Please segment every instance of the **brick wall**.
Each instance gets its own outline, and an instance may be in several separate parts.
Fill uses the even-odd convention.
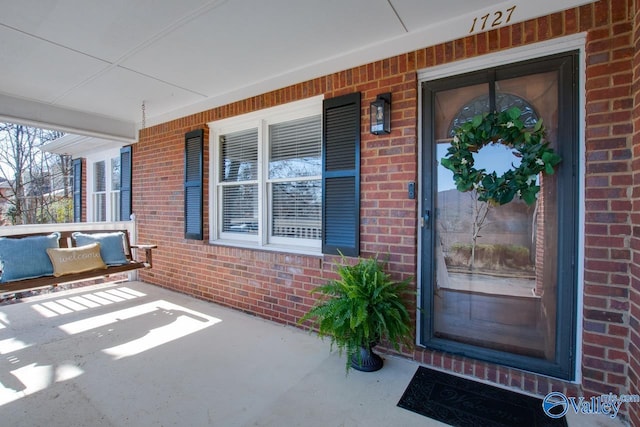
[[[640,50],[634,52],[632,87],[633,109],[632,172],[633,170],[631,221],[632,229],[630,246],[631,250],[630,277],[629,320],[629,361],[628,374],[630,394],[640,394]],[[634,47],[640,43],[640,7],[636,1],[633,38]],[[636,404],[629,407],[629,414],[632,425],[640,426],[640,406]]]
[[[586,188],[585,265],[583,369],[583,384],[585,391],[597,393],[625,393],[627,389],[627,355],[629,278],[630,254],[628,237],[631,233],[630,220],[630,205],[628,190],[632,180],[631,167],[631,149],[633,99],[631,95],[632,75],[631,62],[633,51],[631,4],[624,2],[600,2],[594,6],[593,27],[588,36],[587,52],[586,133],[587,137]]]
[[[553,389],[573,395],[628,392],[630,385],[627,376],[631,376],[633,390],[637,393],[640,339],[637,332],[640,307],[640,272],[630,259],[640,260],[640,231],[630,240],[632,224],[640,223],[640,217],[634,216],[629,191],[635,177],[635,212],[640,206],[640,175],[631,172],[640,170],[640,137],[636,136],[635,151],[632,152],[634,114],[632,59],[634,55],[633,22],[634,3],[630,0],[602,1],[530,21],[453,41],[322,77],[140,131],[140,142],[134,146],[133,209],[140,223],[140,240],[158,243],[152,271],[140,273],[144,280],[291,325],[312,305],[307,291],[331,277],[336,257],[312,257],[207,245],[208,147],[205,151],[205,242],[186,241],[183,237],[183,154],[184,134],[192,129],[205,128],[205,141],[209,141],[205,123],[321,94],[328,98],[356,91],[362,92],[361,255],[390,254],[389,271],[398,279],[414,275],[417,268],[417,202],[407,198],[407,182],[418,181],[417,106],[418,86],[416,70],[566,35],[587,31],[586,64],[586,217],[585,236],[583,332],[582,385],[578,385],[488,363],[421,349],[403,351],[420,362],[532,393],[545,394]],[[382,92],[392,92],[392,134],[377,137],[368,133],[368,104]]]
[[[416,256],[416,200],[407,200],[407,181],[417,181],[416,115],[417,111],[417,79],[413,54],[394,58],[286,88],[142,131],[139,143],[134,145],[134,176],[133,207],[140,224],[140,239],[157,243],[159,248],[154,254],[154,269],[144,274],[145,280],[260,315],[273,320],[293,324],[313,304],[307,292],[333,274],[336,257],[317,257],[295,256],[263,251],[213,246],[208,244],[208,209],[205,209],[205,242],[188,241],[183,238],[183,158],[184,134],[192,129],[205,128],[205,201],[208,200],[208,122],[321,94],[328,98],[358,91],[362,92],[362,113],[367,119],[362,121],[361,243],[362,255],[390,254],[389,265],[391,272],[399,279],[415,274]],[[393,132],[383,137],[376,137],[368,133],[368,107],[378,93],[393,92]]]

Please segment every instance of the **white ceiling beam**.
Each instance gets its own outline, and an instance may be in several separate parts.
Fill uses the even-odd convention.
[[[0,93],[0,120],[10,122],[71,133],[121,141],[129,143],[137,141],[137,129],[135,123],[97,115],[25,99],[14,97]]]

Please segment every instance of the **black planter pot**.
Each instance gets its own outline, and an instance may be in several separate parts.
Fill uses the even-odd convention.
[[[361,346],[358,353],[354,354],[351,358],[351,367],[359,371],[367,372],[371,372],[379,370],[383,367],[383,361],[381,357],[373,352],[372,346],[367,347]]]

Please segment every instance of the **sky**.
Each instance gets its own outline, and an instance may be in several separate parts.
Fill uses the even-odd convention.
[[[479,169],[485,168],[488,173],[495,170],[499,177],[509,169],[519,166],[521,160],[512,154],[513,150],[501,144],[494,144],[483,147],[479,152],[474,154],[474,168]],[[453,172],[440,165],[440,160],[445,157],[450,144],[448,143],[437,144],[437,146],[438,178],[438,191],[445,191],[456,188],[453,179]]]

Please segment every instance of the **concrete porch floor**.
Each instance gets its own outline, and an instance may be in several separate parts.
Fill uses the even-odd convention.
[[[376,373],[344,372],[344,359],[329,350],[329,342],[304,331],[270,322],[233,310],[140,282],[127,282],[86,287],[28,298],[19,303],[0,307],[0,426],[88,426],[278,426],[330,427],[335,426],[438,426],[445,425],[395,406],[419,365],[403,358],[386,356],[384,368]],[[621,425],[618,421],[568,414],[569,426]]]

